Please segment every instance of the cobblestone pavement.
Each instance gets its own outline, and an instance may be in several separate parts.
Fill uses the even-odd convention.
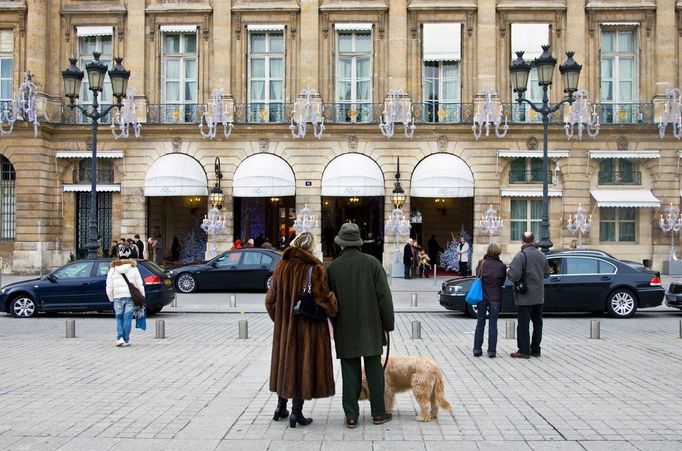
[[[410,394],[399,394],[393,421],[381,426],[372,425],[368,404],[364,402],[358,429],[344,429],[339,364],[335,361],[338,396],[305,403],[304,413],[315,419],[310,426],[291,429],[287,423],[270,420],[277,400],[268,390],[272,322],[263,314],[198,314],[162,313],[155,318],[165,320],[167,339],[154,339],[154,319],[150,319],[147,332],[134,331],[130,348],[114,348],[114,319],[106,315],[51,315],[23,321],[0,314],[0,449],[128,450],[299,449],[303,450],[460,449],[559,449],[678,450],[682,448],[682,397],[678,385],[682,375],[682,341],[679,337],[680,313],[641,313],[634,319],[615,320],[602,316],[554,316],[546,318],[542,357],[518,361],[507,356],[516,349],[515,340],[504,339],[506,318],[499,321],[498,359],[471,356],[474,321],[445,311],[438,313],[398,313],[396,330],[392,335],[392,355],[424,355],[438,361],[446,377],[446,396],[455,408],[429,423],[416,423],[416,404]],[[66,318],[76,318],[77,339],[64,339]],[[589,339],[590,319],[600,319],[602,340]],[[248,319],[249,339],[237,339],[238,320]],[[422,340],[410,338],[411,321],[422,322]]]

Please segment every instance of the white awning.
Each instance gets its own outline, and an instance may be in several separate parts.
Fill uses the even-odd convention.
[[[531,60],[540,56],[542,52],[541,45],[548,45],[550,42],[550,28],[549,24],[526,23],[513,23],[511,26],[511,41],[512,59],[516,58],[515,51],[525,51],[523,58],[526,60]]]
[[[329,163],[323,172],[321,184],[321,196],[384,196],[385,192],[383,172],[376,162],[363,154],[349,153],[338,156]]]
[[[474,182],[473,175],[468,165],[459,157],[444,153],[437,153],[424,158],[414,169],[411,180],[410,197],[447,198],[474,197]]]
[[[194,33],[197,29],[197,25],[160,25],[160,32],[166,32],[187,33]]]
[[[208,185],[207,177],[204,169],[198,161],[187,155],[179,153],[173,153],[162,156],[154,162],[146,174],[144,186],[144,195],[148,197],[157,196],[208,196]]]
[[[597,206],[602,207],[660,207],[660,201],[653,194],[651,190],[641,189],[634,190],[632,189],[596,189],[591,191],[591,195],[597,202]]]
[[[542,188],[536,190],[520,189],[502,189],[499,194],[503,197],[512,197],[535,198],[541,198],[543,195]],[[548,197],[562,197],[562,191],[556,190],[548,190]]]
[[[498,157],[505,158],[543,158],[543,152],[540,150],[498,150]],[[552,159],[565,158],[570,157],[570,150],[555,150],[553,151],[548,151],[548,158]]]
[[[78,37],[104,36],[109,36],[113,35],[113,26],[76,26],[76,33]]]
[[[427,23],[423,25],[423,61],[459,61],[461,58],[461,23]]]
[[[75,158],[73,159],[91,158],[93,152],[89,151],[81,151],[61,150],[56,151],[56,158]],[[97,158],[107,158],[118,159],[123,158],[124,154],[123,150],[117,150],[101,151],[97,150]]]
[[[597,150],[588,151],[590,159],[604,159],[615,158],[638,159],[660,159],[660,150],[625,151]]]
[[[250,156],[243,160],[239,165],[234,173],[233,186],[233,197],[259,197],[282,196],[291,196],[295,195],[295,179],[293,171],[287,162],[283,159],[275,155],[264,153]]]
[[[247,31],[284,31],[285,27],[283,24],[247,24]]]
[[[63,184],[63,192],[90,192],[92,186],[88,183],[84,183],[82,184]],[[97,183],[96,188],[96,192],[120,192],[121,188],[119,184],[111,184]]]
[[[373,24],[371,23],[335,23],[334,26],[337,31],[371,31]]]

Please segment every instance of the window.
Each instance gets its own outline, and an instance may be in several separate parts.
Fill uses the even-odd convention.
[[[461,27],[461,23],[444,23],[440,24],[423,24],[423,85],[424,121],[429,122],[444,122],[451,123],[460,121],[460,93]]]
[[[542,183],[543,179],[543,164],[541,159],[533,158],[526,158],[520,157],[511,161],[509,175],[509,183]]]
[[[163,87],[162,99],[165,121],[170,122],[194,122],[196,118],[196,108],[198,88],[198,70],[197,37],[196,32],[184,32],[180,33],[166,32],[163,35],[163,60],[162,65]]]
[[[240,260],[242,253],[238,252],[232,252],[217,258],[217,267],[226,267],[238,265]]]
[[[112,34],[106,35],[96,35],[78,36],[78,45],[79,65],[80,69],[84,71],[87,64],[93,61],[93,52],[101,52],[100,62],[110,68],[113,58],[113,47]],[[101,105],[109,105],[112,101],[112,95],[110,78],[106,75],[104,80],[103,89],[98,95],[98,102]],[[80,103],[87,105],[92,104],[93,99],[92,92],[89,88],[89,84],[87,72],[82,81],[80,97]]]
[[[638,72],[637,47],[636,38],[636,28],[619,28],[603,26],[601,31],[600,42],[601,61],[600,96],[602,105],[601,120],[608,123],[632,122],[640,119],[640,115],[633,104],[637,100]]]
[[[372,52],[373,48],[371,31],[351,31],[339,30],[337,34],[336,85],[337,118],[338,121],[353,122],[369,122],[372,117]]]
[[[96,276],[107,276],[111,265],[103,263],[99,263],[96,272]],[[105,255],[105,257],[108,250],[104,250]]]
[[[641,185],[641,173],[635,160],[631,160],[619,158],[608,158],[600,161],[599,165],[598,180],[598,184],[603,185]]]
[[[637,215],[636,208],[632,207],[600,207],[600,242],[636,242]]]
[[[16,235],[16,200],[15,187],[16,175],[12,164],[8,159],[0,154],[0,163],[1,167],[0,178],[0,241],[10,241],[15,239]]]
[[[516,59],[516,51],[524,51],[524,60],[531,62],[542,54],[542,50],[541,46],[550,44],[550,24],[543,24],[516,23],[511,25],[511,36],[512,60]],[[519,105],[516,101],[518,95],[512,92],[512,104],[513,120],[521,122],[541,122],[542,116],[535,112],[526,104]],[[539,85],[536,67],[532,67],[529,74],[527,90],[523,96],[532,102],[541,103],[543,98],[543,88]],[[548,96],[551,96],[551,85],[548,89]]]
[[[114,183],[114,175],[113,162],[109,159],[98,159],[96,171],[96,176],[97,182],[103,182]],[[92,179],[91,163],[93,159],[89,158],[84,158],[79,161],[77,172],[74,178],[74,183],[90,183]]]
[[[589,258],[578,258],[570,257],[566,259],[566,267],[565,272],[567,275],[588,274],[597,274],[599,265],[597,259]]]
[[[83,262],[78,262],[68,265],[53,272],[52,275],[58,280],[64,280],[78,278],[87,278],[91,276],[92,269],[95,262],[89,261],[85,261]]]
[[[13,61],[14,39],[13,31],[3,30],[0,33],[0,101],[11,101],[13,98]]]
[[[260,265],[261,261],[261,253],[257,252],[245,252],[243,263],[243,265]]]
[[[80,258],[87,256],[88,252],[86,246],[88,242],[88,223],[90,207],[90,192],[77,192],[76,230],[76,248],[77,257]],[[113,194],[110,192],[97,192],[96,196],[97,222],[98,235],[102,235],[103,251],[112,243],[112,204]]]
[[[281,122],[285,120],[284,114],[285,66],[285,54],[284,35],[283,31],[250,31],[249,38],[248,97],[249,101],[248,118],[249,122]]]
[[[531,231],[537,237],[539,237],[542,208],[542,200],[511,199],[511,232],[510,239],[513,241],[519,241],[525,231]]]

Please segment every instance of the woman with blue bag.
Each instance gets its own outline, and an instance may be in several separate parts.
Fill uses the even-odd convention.
[[[477,323],[474,337],[473,356],[478,357],[482,355],[483,336],[485,329],[486,316],[489,312],[489,321],[488,344],[487,355],[493,359],[496,355],[497,333],[497,321],[500,309],[502,296],[502,287],[506,278],[506,265],[500,260],[501,248],[497,243],[490,243],[485,255],[476,268],[476,273],[481,282],[482,288],[482,301],[478,302]]]

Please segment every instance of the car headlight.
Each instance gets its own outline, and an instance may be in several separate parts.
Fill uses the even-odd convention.
[[[458,293],[462,291],[462,286],[460,285],[451,285],[447,287],[447,291],[450,293]]]
[[[6,290],[7,289],[4,288],[0,289],[0,294],[5,294]]]

